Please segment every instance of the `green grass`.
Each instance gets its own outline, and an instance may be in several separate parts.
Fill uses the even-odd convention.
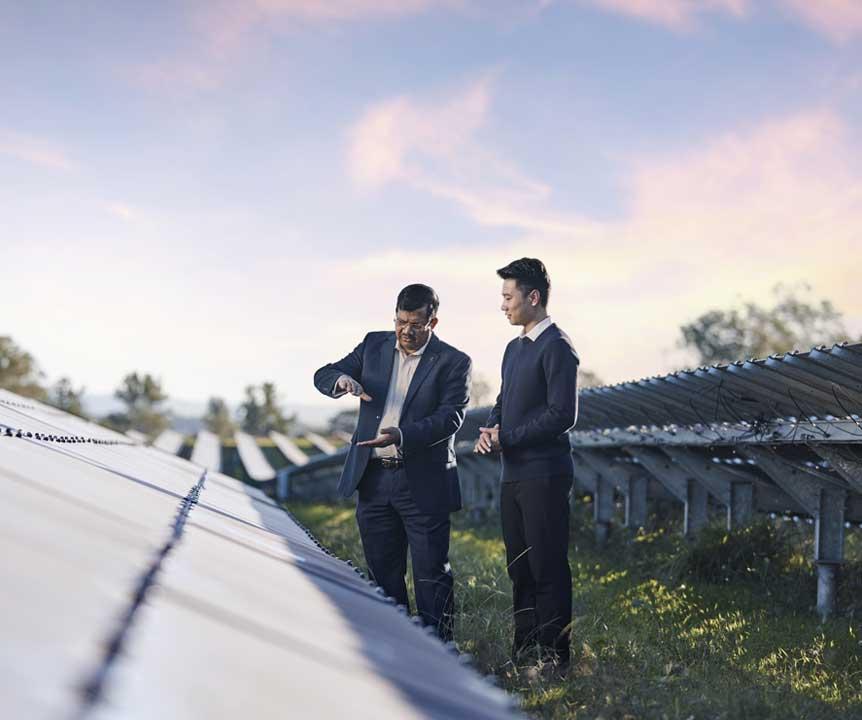
[[[816,591],[810,564],[810,528],[761,524],[731,535],[716,527],[707,529],[694,543],[683,540],[676,527],[630,536],[620,530],[602,550],[594,543],[588,509],[580,504],[574,514],[570,553],[574,587],[573,668],[567,680],[531,685],[507,662],[511,631],[511,588],[505,569],[504,552],[496,518],[484,523],[470,523],[460,514],[454,517],[450,558],[456,575],[456,639],[462,650],[472,653],[481,672],[497,672],[502,686],[520,695],[523,707],[533,718],[684,719],[692,718],[761,719],[862,718],[862,633],[859,610],[862,563],[850,563],[839,588],[846,614],[822,624],[812,611]],[[296,505],[290,509],[332,552],[365,567],[352,509],[344,506]],[[848,537],[848,553],[854,560],[860,551],[858,535]]]

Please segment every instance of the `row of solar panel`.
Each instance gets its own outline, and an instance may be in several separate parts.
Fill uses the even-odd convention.
[[[224,467],[223,453],[223,446],[218,436],[207,430],[200,430],[195,436],[189,459],[195,464],[213,471],[221,471],[257,482],[268,482],[274,480],[279,469],[285,466],[302,466],[308,463],[311,456],[299,446],[295,439],[274,431],[269,433],[268,439],[280,454],[277,459],[267,457],[256,438],[244,432],[235,432],[234,443],[241,467],[237,473],[231,472],[232,467]],[[169,429],[161,433],[151,445],[172,455],[183,454],[187,437],[175,430]],[[308,444],[316,449],[320,455],[332,455],[339,449],[329,440],[316,433],[307,432],[302,436]],[[133,430],[125,433],[137,442],[147,444],[148,438],[141,433]]]
[[[830,348],[822,346],[803,353],[796,352],[759,359],[677,372],[614,385],[582,390],[577,430],[647,426],[710,424],[717,422],[733,422],[780,418],[819,419],[858,417],[862,410],[862,343],[844,343]]]

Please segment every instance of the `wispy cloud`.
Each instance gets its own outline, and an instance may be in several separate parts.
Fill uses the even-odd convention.
[[[300,23],[324,23],[387,19],[417,14],[434,7],[462,5],[459,0],[218,0],[214,2],[208,0],[197,6],[194,17],[194,24],[197,30],[204,34],[212,49],[219,53],[230,53],[246,42],[250,33],[259,28],[264,28],[268,31],[283,30]]]
[[[780,0],[784,4],[804,22],[813,28],[821,32],[837,43],[845,43],[862,36],[862,4],[857,0]]]
[[[135,64],[122,70],[122,74],[133,82],[150,89],[189,89],[197,91],[208,91],[218,88],[236,67],[237,59],[251,49],[267,48],[274,36],[307,25],[311,25],[394,19],[418,14],[437,7],[461,7],[467,0],[199,0],[192,5],[188,19],[187,47],[173,56]]]
[[[712,14],[720,14],[743,17],[749,9],[749,0],[581,0],[581,2],[614,12],[661,25],[677,31],[687,30],[693,27],[702,16]]]
[[[551,187],[532,178],[482,143],[481,132],[487,118],[492,96],[493,78],[489,76],[473,82],[450,97],[429,99],[402,96],[371,105],[349,131],[348,166],[353,179],[359,187],[370,190],[378,189],[389,183],[399,181],[456,203],[482,225],[513,227],[531,231],[572,234],[582,231],[589,223],[577,216],[554,212],[549,206]]]
[[[68,170],[72,168],[73,164],[65,149],[51,140],[9,130],[0,129],[0,154],[27,163],[56,170]]]
[[[753,0],[576,0],[583,5],[588,5],[636,19],[660,25],[677,32],[689,31],[709,16],[724,16],[744,18],[752,15],[755,7],[762,11],[763,17],[784,11],[806,26],[825,35],[836,43],[843,44],[862,36],[862,4],[857,0],[774,0],[756,6]]]

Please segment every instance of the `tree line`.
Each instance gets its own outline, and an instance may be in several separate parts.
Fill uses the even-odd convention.
[[[762,357],[795,349],[806,350],[818,343],[829,344],[862,338],[851,337],[843,321],[843,314],[828,300],[811,298],[811,287],[778,285],[773,290],[773,301],[769,306],[743,300],[730,308],[710,310],[680,327],[679,348],[689,351],[699,365],[726,363],[744,358]],[[281,407],[275,382],[263,382],[245,387],[243,401],[233,415],[224,399],[211,396],[201,421],[205,427],[223,438],[229,438],[238,428],[253,435],[265,435],[272,431],[288,433],[296,421],[295,416],[286,416]],[[0,336],[0,387],[22,396],[35,399],[87,419],[83,400],[85,388],[76,386],[65,375],[49,386],[44,383],[44,374],[33,355],[17,345],[10,336]],[[100,418],[89,418],[122,433],[132,429],[153,438],[170,425],[170,411],[164,406],[168,398],[160,379],[149,373],[131,372],[124,377],[113,393],[124,408]],[[478,376],[474,381],[472,405],[478,406],[490,403],[490,384]],[[588,370],[581,370],[581,387],[589,387],[604,384],[596,374]],[[342,412],[344,424],[350,419],[350,410]]]
[[[90,417],[84,409],[85,387],[75,387],[70,379],[64,376],[51,385],[43,384],[44,375],[33,355],[17,345],[10,336],[0,336],[0,387],[22,396],[37,400],[83,418],[95,421],[104,426],[119,432],[135,430],[153,439],[170,425],[171,415],[165,404],[169,398],[160,379],[149,373],[132,372],[124,376],[114,393],[114,397],[122,403],[124,409],[99,417]],[[202,421],[204,426],[224,439],[231,437],[237,429],[256,435],[265,435],[272,431],[287,433],[295,422],[295,415],[287,416],[279,404],[277,386],[271,381],[245,387],[245,396],[236,413],[232,414],[225,400],[218,397],[210,397]]]

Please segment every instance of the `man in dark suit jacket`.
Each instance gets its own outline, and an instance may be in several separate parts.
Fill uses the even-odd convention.
[[[579,359],[568,336],[546,314],[550,283],[545,266],[538,259],[522,258],[497,271],[503,282],[501,307],[511,324],[522,326],[522,333],[508,344],[502,362],[502,389],[474,450],[482,454],[500,450],[502,457],[501,518],[509,574],[513,584],[514,635],[513,654],[515,659],[538,644],[541,659],[558,673],[566,673],[570,659],[570,630],[572,610],[572,581],[568,563],[569,495],[573,480],[573,464],[568,433],[577,418],[577,375]]]
[[[453,578],[448,559],[451,513],[462,507],[453,438],[462,423],[469,398],[471,360],[467,355],[434,336],[439,299],[429,286],[416,284],[405,287],[397,296],[395,332],[370,332],[349,355],[316,371],[314,384],[322,394],[337,398],[349,392],[361,399],[359,418],[339,483],[339,491],[347,498],[358,489],[357,520],[369,571],[376,582],[400,604],[408,605],[405,577],[408,546],[411,554],[417,610],[424,623],[435,627],[442,640],[453,638]]]

